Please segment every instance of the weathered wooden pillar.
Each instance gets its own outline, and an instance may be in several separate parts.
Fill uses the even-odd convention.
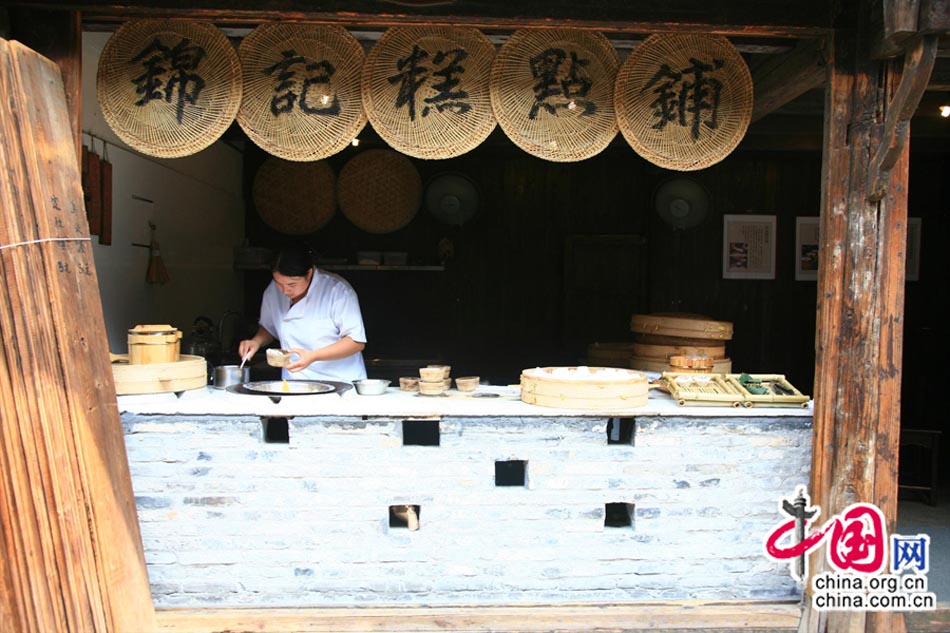
[[[832,65],[826,91],[821,221],[821,245],[818,290],[813,468],[810,487],[812,502],[822,508],[820,524],[855,502],[875,503],[884,513],[888,534],[895,530],[900,420],[900,393],[907,217],[908,153],[906,130],[896,109],[912,110],[907,101],[908,81],[898,88],[902,73],[912,79],[920,72],[921,44],[903,60],[884,62],[871,59],[869,25],[860,21],[857,29],[835,32]],[[882,631],[901,633],[905,630],[903,614],[888,612],[842,611],[819,613],[812,607],[810,587],[806,587],[806,608],[800,629],[804,631]],[[811,576],[830,570],[823,549],[810,555]]]

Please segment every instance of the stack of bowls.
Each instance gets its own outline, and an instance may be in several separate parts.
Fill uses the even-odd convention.
[[[419,369],[420,379],[418,385],[419,392],[423,395],[440,395],[451,385],[450,370],[450,366],[442,365],[431,365]]]

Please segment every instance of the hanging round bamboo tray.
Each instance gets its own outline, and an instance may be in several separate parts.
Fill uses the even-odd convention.
[[[308,162],[293,162],[270,156],[258,170],[254,179],[252,195],[257,213],[266,224],[278,232],[289,235],[307,235],[319,230],[332,218],[336,210],[335,183],[336,179],[333,170],[326,161]]]
[[[353,35],[340,26],[279,23],[266,23],[257,27],[242,41],[238,52],[242,65],[243,97],[237,116],[238,123],[254,143],[270,154],[291,161],[314,161],[326,158],[346,148],[365,126],[366,120],[362,104],[360,80],[364,58],[363,48]]]
[[[525,369],[521,375],[521,398],[523,402],[543,406],[580,409],[613,409],[646,406],[648,397],[648,383],[645,375],[640,372],[623,369],[596,367],[589,367],[589,377],[579,379],[558,377],[557,372],[561,370],[578,370],[572,367],[561,368],[555,367]],[[606,376],[609,372],[610,378],[599,377],[598,373]],[[617,372],[624,372],[621,377],[617,378]]]
[[[422,199],[422,181],[418,172],[408,157],[391,150],[374,149],[362,152],[348,161],[341,170],[338,181],[338,196],[341,212],[357,227],[369,233],[378,234],[390,233],[406,226],[417,214]]]
[[[178,361],[143,364],[129,364],[128,355],[112,354],[112,369],[117,395],[142,394],[168,392],[175,392],[206,387],[208,383],[207,363],[204,357],[192,355],[181,355]]]
[[[105,45],[99,60],[97,76],[97,98],[104,118],[119,138],[131,147],[148,155],[163,158],[175,158],[198,153],[220,138],[233,121],[240,105],[242,91],[240,63],[236,52],[226,36],[212,25],[182,20],[162,19],[128,21],[120,26]]]
[[[750,72],[742,56],[726,37],[685,33],[651,35],[630,54],[617,74],[615,95],[618,125],[625,139],[640,156],[663,168],[680,171],[698,170],[715,164],[731,153],[743,138],[751,120],[753,88]]]
[[[487,37],[475,28],[444,26],[393,27],[386,30],[369,52],[362,73],[362,96],[364,109],[374,129],[387,144],[403,154],[424,159],[445,159],[455,157],[474,149],[488,137],[496,125],[489,93],[489,82],[495,48]]]
[[[731,340],[733,333],[733,324],[729,322],[711,320],[699,315],[675,314],[633,314],[631,320],[631,331],[637,333],[676,337],[680,336],[693,339],[706,340]]]
[[[491,74],[491,103],[499,124],[513,143],[530,154],[550,161],[565,162],[580,161],[596,155],[605,149],[616,135],[618,128],[614,108],[614,83],[620,58],[606,37],[596,32],[566,29],[522,29],[512,34],[496,55]]]

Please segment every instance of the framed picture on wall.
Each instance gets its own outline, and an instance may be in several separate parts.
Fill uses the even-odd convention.
[[[922,218],[918,217],[909,217],[908,224],[906,254],[906,281],[916,281],[919,279]]]
[[[775,279],[776,245],[776,215],[724,215],[723,236],[723,279]]]
[[[795,279],[799,281],[812,281],[817,280],[819,248],[819,227],[820,223],[818,217],[796,217],[795,263]]]

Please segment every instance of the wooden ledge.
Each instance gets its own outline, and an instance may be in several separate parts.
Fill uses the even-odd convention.
[[[436,631],[469,632],[505,631],[510,633],[571,632],[595,632],[657,630],[698,631],[796,631],[802,610],[798,602],[676,601],[632,604],[481,606],[310,608],[159,609],[156,613],[159,631],[180,633],[247,632],[287,633],[292,632],[376,632],[399,633]]]

